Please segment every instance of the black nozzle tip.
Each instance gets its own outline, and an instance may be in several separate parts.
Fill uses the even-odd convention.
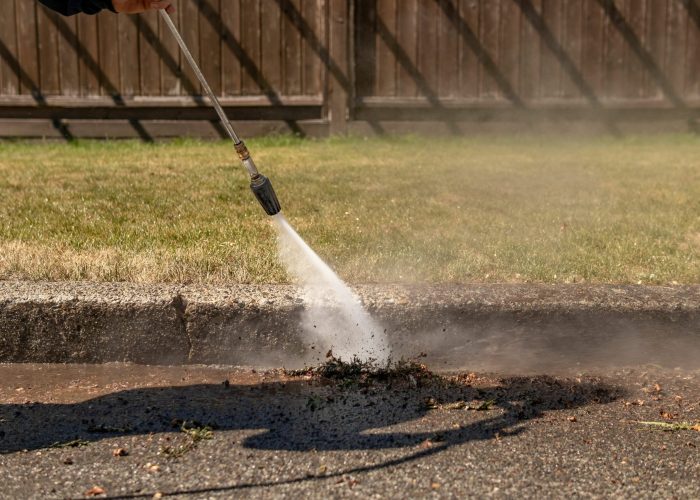
[[[271,216],[275,215],[281,211],[281,207],[271,183],[269,179],[261,174],[258,174],[251,178],[251,182],[250,186],[253,193],[267,214]]]

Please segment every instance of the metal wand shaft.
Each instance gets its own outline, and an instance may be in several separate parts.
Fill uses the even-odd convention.
[[[197,77],[209,98],[219,117],[224,128],[236,146],[240,146],[242,142],[232,127],[217,97],[213,92],[175,25],[169,15],[165,10],[160,10],[160,15],[168,27],[175,38],[181,50]],[[258,172],[254,164],[247,154],[249,162],[242,157],[241,158],[251,177],[258,174]]]

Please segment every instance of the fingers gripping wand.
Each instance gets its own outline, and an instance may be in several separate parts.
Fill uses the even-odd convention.
[[[244,142],[239,138],[233,129],[218,100],[205,78],[169,15],[164,10],[160,10],[160,14],[175,38],[181,50],[203,87],[217,113],[224,128],[234,143],[234,146],[241,161],[250,176],[250,188],[267,214],[271,216],[280,212],[281,208],[271,183],[268,178],[259,173]]]

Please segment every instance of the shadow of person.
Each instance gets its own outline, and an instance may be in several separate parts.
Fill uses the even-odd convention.
[[[502,437],[522,432],[521,423],[540,416],[545,412],[613,401],[622,395],[622,389],[597,380],[580,381],[547,377],[516,377],[490,381],[483,385],[438,378],[419,383],[417,387],[405,381],[359,385],[294,379],[249,385],[218,385],[211,384],[123,390],[72,404],[0,404],[0,453],[39,449],[74,440],[96,441],[106,437],[149,434],[176,431],[182,421],[212,426],[215,430],[247,430],[241,444],[245,448],[267,450],[369,450],[413,446],[430,439],[440,449],[474,440],[490,439],[498,434]],[[439,418],[420,425],[403,425],[422,418],[431,411],[444,412],[449,408],[450,424],[446,429]],[[485,402],[479,411],[468,411],[468,404],[474,400]],[[455,427],[455,415],[461,423]]]

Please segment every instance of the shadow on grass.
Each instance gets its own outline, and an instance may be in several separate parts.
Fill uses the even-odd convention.
[[[174,422],[185,420],[212,426],[216,430],[265,430],[244,439],[240,445],[248,449],[305,451],[405,449],[406,455],[376,464],[319,476],[303,476],[262,483],[240,483],[164,493],[170,495],[221,492],[318,480],[387,468],[439,453],[451,447],[478,440],[505,439],[527,431],[524,423],[552,410],[569,409],[591,404],[605,404],[624,396],[621,388],[597,381],[583,381],[545,377],[515,377],[501,380],[486,387],[473,387],[468,380],[456,383],[437,378],[421,382],[415,387],[405,381],[345,386],[341,383],[313,382],[298,379],[247,386],[201,385],[125,390],[74,404],[0,404],[0,421],[5,432],[0,436],[0,453],[37,449],[77,439],[93,442],[108,437],[170,432],[178,429]],[[493,401],[493,406],[484,411],[472,412],[463,408],[450,410],[450,416],[464,414],[464,424],[448,430],[429,428],[416,432],[379,429],[416,420],[435,410],[430,406],[473,401]],[[147,498],[151,494],[135,494],[111,498]]]

